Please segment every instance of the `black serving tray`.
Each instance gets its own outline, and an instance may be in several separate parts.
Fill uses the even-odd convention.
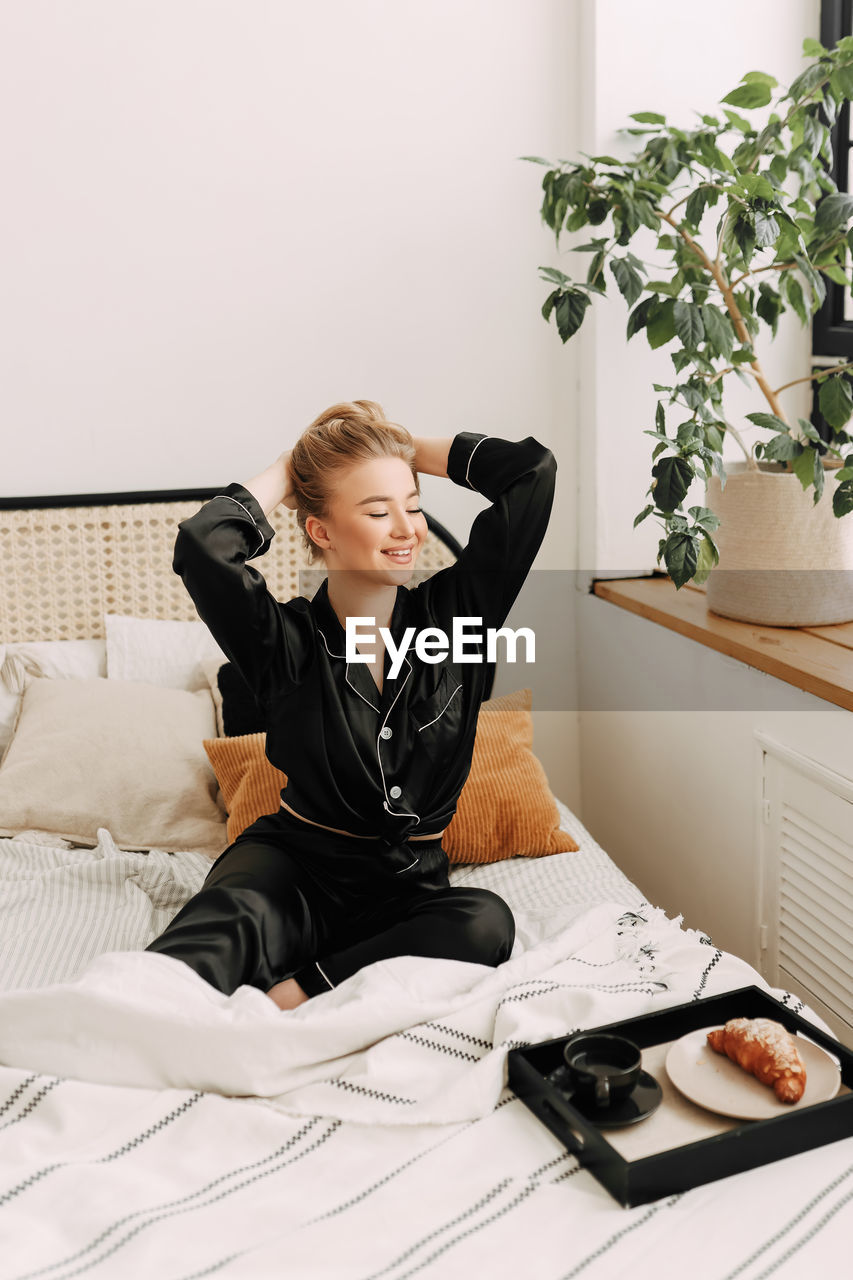
[[[741,1122],[728,1131],[629,1161],[612,1144],[614,1130],[603,1131],[590,1122],[547,1077],[563,1063],[562,1051],[570,1035],[508,1052],[508,1083],[517,1096],[577,1158],[623,1206],[635,1206],[812,1149],[853,1135],[853,1093],[843,1092],[830,1100],[765,1120]],[[749,986],[590,1030],[607,1031],[628,1036],[642,1049],[665,1044],[697,1029],[724,1023],[734,1017],[770,1017],[794,1033],[800,1032],[840,1060],[842,1084],[853,1090],[853,1052],[756,986]]]

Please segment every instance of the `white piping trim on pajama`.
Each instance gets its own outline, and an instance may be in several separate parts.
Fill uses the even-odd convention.
[[[249,518],[260,536],[261,540],[259,549],[264,545],[265,538],[250,511],[238,500],[230,495],[221,494],[221,496],[233,502],[241,508]]]
[[[492,437],[484,436],[474,447],[469,456],[468,462],[466,469],[465,481],[469,486],[476,491],[476,487],[469,479],[470,466],[474,455],[481,444],[487,439]]]
[[[418,729],[418,733],[422,732],[425,728],[429,727],[437,721],[443,715],[453,698],[459,691],[462,687],[460,683],[453,691],[445,705],[439,713],[433,720],[422,726]]]
[[[355,687],[349,679],[349,664],[347,661],[345,675],[345,681],[355,694],[360,697],[364,702],[379,714],[380,708],[371,702]],[[328,655],[334,658],[345,660],[345,655],[338,655],[333,653],[329,647],[325,635],[319,627],[317,629],[322,638],[327,651]]]
[[[377,762],[380,770],[385,798],[382,805],[386,811],[396,816],[411,816],[420,824],[420,817],[415,813],[408,811],[400,811],[390,808],[389,797],[380,753],[381,731],[385,726],[393,708],[414,669],[408,659],[404,656],[404,660],[408,668],[406,676],[387,711],[376,739]]]
[[[317,961],[315,959],[315,965],[321,975],[328,984],[330,989],[335,989],[334,985],[323,970]]]

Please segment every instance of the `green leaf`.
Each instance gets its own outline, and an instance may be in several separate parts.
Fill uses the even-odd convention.
[[[707,579],[712,568],[719,563],[719,553],[715,544],[709,534],[703,529],[703,534],[699,547],[697,567],[693,580],[698,585],[703,584]]]
[[[840,429],[844,427],[853,412],[853,392],[847,379],[841,374],[824,379],[820,387],[818,396],[820,412],[833,429]]]
[[[705,334],[701,307],[683,300],[676,300],[673,305],[673,320],[676,333],[686,348],[695,349],[703,341]]]
[[[613,259],[610,265],[620,291],[629,307],[633,307],[642,292],[643,286],[642,278],[636,269],[625,259]]]
[[[808,324],[808,314],[806,309],[804,297],[801,285],[791,272],[787,272],[786,288],[788,299],[792,307],[800,319],[801,323],[804,325]]]
[[[704,429],[704,436],[706,445],[712,452],[721,454],[723,449],[723,436],[718,426],[712,423],[706,423]]]
[[[826,232],[830,232],[846,229],[848,223],[853,214],[853,195],[843,192],[838,192],[825,196],[818,204],[815,217],[815,228]]]
[[[693,469],[685,458],[668,456],[659,460],[652,469],[652,474],[655,478],[654,495],[657,507],[663,512],[670,513],[678,507],[686,495],[694,476]]]
[[[720,103],[727,103],[735,107],[749,109],[766,106],[771,100],[772,95],[771,86],[764,81],[754,81],[740,85],[722,99]]]
[[[789,426],[780,418],[776,415],[763,412],[753,412],[745,415],[748,420],[761,427],[767,428],[775,432],[789,433]]]
[[[830,85],[840,99],[848,99],[853,97],[853,65],[849,64],[844,66],[836,67],[830,78]]]
[[[759,298],[756,305],[756,312],[772,329],[775,337],[777,327],[778,318],[784,307],[781,297],[772,287],[763,281],[759,288]]]
[[[792,82],[787,97],[795,102],[810,95],[822,83],[829,78],[830,73],[828,67],[821,63],[816,63],[806,68],[804,72]]]
[[[590,285],[597,284],[603,293],[606,287],[606,281],[602,277],[602,270],[606,256],[604,251],[600,250],[591,258],[587,276],[586,284]]]
[[[655,349],[672,340],[675,336],[675,327],[673,315],[673,309],[674,303],[670,298],[663,301],[658,300],[650,309],[647,318],[646,331],[650,346]]]
[[[753,127],[749,121],[735,112],[724,108],[724,113],[731,125],[743,133],[749,133],[753,132]]]
[[[547,267],[540,267],[539,269],[545,277],[556,283],[561,284],[568,282],[570,278],[563,272],[553,268]]]
[[[743,174],[734,188],[752,199],[773,200],[775,195],[772,185],[763,175],[749,172]],[[756,144],[760,144],[760,138]]]
[[[848,479],[837,485],[833,495],[833,509],[835,516],[840,518],[853,512],[853,480]]]
[[[733,352],[731,359],[733,364],[751,364],[755,359],[755,352],[750,348],[741,348]]]
[[[751,71],[743,74],[742,81],[745,83],[761,83],[766,84],[772,88],[778,86],[778,81],[770,74],[759,71]]]
[[[710,393],[706,383],[702,382],[697,385],[688,383],[677,386],[675,390],[677,394],[681,396],[687,406],[692,410],[696,411],[704,405]],[[698,424],[690,423],[698,428]]]
[[[821,438],[817,430],[811,422],[802,418],[798,418],[798,423],[804,436],[815,443],[821,443]]]
[[[655,504],[649,504],[634,518],[633,527],[635,528],[653,512],[655,508]]]
[[[755,243],[759,249],[774,244],[780,233],[779,224],[773,215],[762,211],[756,211],[754,218]]]
[[[802,47],[803,56],[808,57],[819,57],[827,52],[824,46],[818,41],[812,38],[805,38]]]
[[[718,528],[720,524],[720,519],[713,511],[708,508],[701,506],[694,506],[688,509],[688,514],[692,515],[695,522],[710,530],[714,530]]]
[[[797,457],[793,459],[792,466],[794,472],[797,476],[804,490],[817,481],[816,472],[816,466],[820,468],[822,479],[823,469],[816,451],[806,447]],[[816,500],[820,496],[816,489]]]
[[[628,117],[640,123],[657,124],[665,124],[666,120],[665,116],[655,112],[647,111],[640,111],[642,112],[633,113]]]
[[[590,304],[591,300],[587,294],[579,290],[567,290],[562,292],[557,300],[555,309],[557,326],[560,337],[564,343],[580,328],[587,308]]]
[[[663,553],[667,571],[678,589],[691,579],[699,566],[699,552],[698,539],[687,533],[678,532],[670,535],[666,540]]]
[[[647,288],[657,293],[673,298],[677,297],[684,284],[683,272],[679,271],[671,280],[651,280],[647,282]]]
[[[755,229],[751,218],[745,214],[740,214],[734,221],[732,228],[732,233],[739,248],[745,264],[748,265],[754,251],[756,243]]]
[[[581,245],[573,246],[572,249],[573,252],[585,252],[596,253],[603,249],[608,243],[608,237],[600,237],[592,240]]]
[[[837,264],[832,264],[822,265],[820,269],[822,273],[835,283],[848,288],[850,287],[850,281],[847,274],[843,268]]]
[[[541,312],[546,322],[550,319],[551,312],[559,296],[559,290],[554,290],[545,301],[541,309]]]
[[[659,400],[656,407],[655,421],[656,429],[665,435],[665,413],[663,403]]]
[[[820,123],[812,110],[804,112],[802,119],[803,143],[813,154],[817,155],[821,147],[824,135],[824,128]]]
[[[803,446],[786,433],[780,433],[764,444],[763,449],[764,457],[774,461],[788,461],[798,458],[803,452]]]
[[[692,227],[698,227],[701,221],[706,205],[706,189],[700,186],[692,192],[685,204],[685,219]]]
[[[659,300],[653,295],[642,300],[630,314],[628,320],[626,334],[627,338],[629,339],[647,325],[650,308]]]
[[[694,419],[691,419],[679,425],[676,434],[676,444],[682,450],[693,441],[700,439],[704,439],[702,424]]]
[[[599,225],[604,222],[609,211],[609,204],[607,200],[602,198],[590,199],[586,212],[586,218],[591,225]]]
[[[701,314],[707,339],[717,354],[724,356],[727,360],[731,357],[734,345],[735,337],[733,329],[728,317],[718,308],[711,304],[704,304],[701,309]]]
[[[795,253],[794,260],[810,286],[812,292],[815,308],[824,301],[826,294],[826,286],[824,280],[805,255]]]
[[[787,164],[783,156],[777,155],[770,161],[769,170],[774,180],[781,185],[784,181],[787,175]]]

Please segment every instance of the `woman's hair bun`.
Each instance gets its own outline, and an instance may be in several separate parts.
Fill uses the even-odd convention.
[[[414,443],[410,432],[399,424],[387,420],[381,405],[369,399],[334,404],[318,415],[299,437],[290,454],[290,468],[297,505],[297,520],[312,562],[322,554],[306,532],[305,520],[310,515],[323,519],[328,513],[328,504],[337,478],[353,464],[381,457],[399,457],[408,465],[418,488]]]

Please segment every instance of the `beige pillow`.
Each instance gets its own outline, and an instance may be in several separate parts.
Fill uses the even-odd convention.
[[[118,846],[129,849],[199,850],[215,856],[227,846],[224,815],[216,801],[216,781],[201,743],[216,731],[211,694],[106,679],[56,680],[35,678],[24,691],[15,734],[0,768],[0,836],[31,829],[49,831],[73,840],[96,843],[98,827],[108,828]]]

